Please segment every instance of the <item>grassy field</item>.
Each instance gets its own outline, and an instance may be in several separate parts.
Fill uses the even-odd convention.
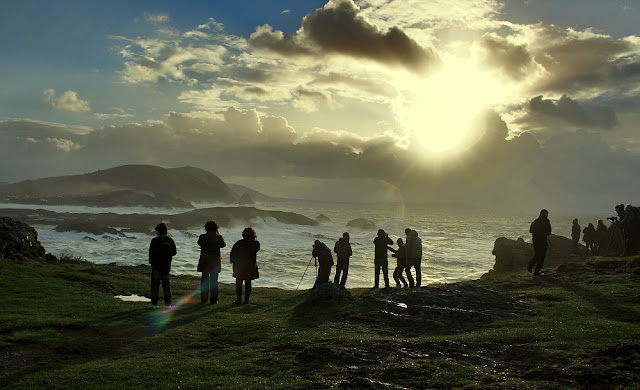
[[[112,296],[119,294],[149,295],[149,268],[97,265],[71,258],[55,262],[0,260],[0,388],[15,389],[123,389],[349,388],[391,389],[400,388],[603,388],[640,388],[640,258],[576,258],[538,278],[523,272],[457,284],[427,286],[420,289],[350,290],[354,303],[304,304],[310,291],[290,291],[255,287],[250,305],[231,305],[236,295],[230,286],[223,286],[219,305],[199,304],[199,298],[189,301],[199,284],[195,277],[172,276],[172,290],[177,306],[172,310],[149,310],[145,302],[124,302]]]

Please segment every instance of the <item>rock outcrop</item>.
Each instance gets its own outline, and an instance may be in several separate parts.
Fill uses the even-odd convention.
[[[528,263],[532,259],[534,252],[532,244],[526,242],[521,238],[514,240],[503,237],[500,237],[494,241],[494,248],[492,252],[496,257],[493,269],[483,276],[488,276],[492,274],[516,271],[526,270]],[[544,264],[545,267],[553,267],[567,262],[574,253],[572,240],[568,238],[552,234],[548,237],[549,245]],[[584,246],[581,246],[580,250],[584,251]]]
[[[16,258],[20,257],[35,258],[39,258],[45,256],[45,249],[38,240],[38,233],[33,227],[7,217],[2,217],[0,220],[0,256],[6,258]]]
[[[310,290],[309,294],[305,300],[301,305],[303,307],[308,307],[320,305],[325,305],[330,303],[339,304],[345,304],[354,302],[350,292],[345,287],[328,282],[322,284],[315,289]]]
[[[249,193],[246,192],[239,198],[238,203],[238,204],[243,205],[251,205],[255,204],[255,203],[249,194]]]
[[[355,227],[367,230],[368,229],[375,229],[377,228],[374,222],[371,221],[364,218],[358,218],[347,222],[347,224],[346,225],[350,227]]]
[[[330,218],[323,214],[319,214],[315,219],[316,222],[321,223],[326,223],[331,222]]]

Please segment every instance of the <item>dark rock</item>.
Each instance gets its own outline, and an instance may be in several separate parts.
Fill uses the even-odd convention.
[[[24,256],[30,258],[39,258],[45,256],[45,249],[38,240],[38,233],[33,227],[7,217],[2,217],[0,220],[0,256],[7,258],[15,258],[20,256]]]
[[[524,241],[521,237],[515,240],[499,237],[494,243],[494,248],[492,252],[496,257],[494,268],[482,277],[488,276],[494,273],[500,273],[525,270],[534,253],[533,245]],[[568,238],[551,234],[549,237],[549,245],[544,264],[545,267],[553,267],[567,262],[574,253],[573,244],[572,240]]]
[[[318,223],[327,223],[332,221],[328,218],[328,217],[323,214],[319,214],[315,219]]]
[[[309,294],[302,304],[304,306],[312,306],[323,305],[331,303],[344,304],[354,302],[350,292],[345,287],[328,282],[322,284],[315,289],[310,290]]]
[[[45,258],[46,261],[51,262],[58,261],[59,259],[54,255],[50,253],[46,253]]]
[[[94,242],[98,242],[97,241],[95,238],[88,236],[86,236],[82,238],[82,240]]]
[[[358,218],[347,222],[347,224],[346,225],[350,227],[355,227],[360,228],[365,230],[370,229],[375,229],[377,228],[374,222],[371,221],[363,218]]]
[[[251,205],[255,204],[255,203],[249,194],[245,192],[239,199],[238,202],[238,204],[243,205]]]
[[[91,233],[97,235],[107,234],[120,235],[119,231],[113,228],[102,226],[93,221],[81,220],[68,220],[56,226],[55,230],[58,232],[62,232],[73,231]]]

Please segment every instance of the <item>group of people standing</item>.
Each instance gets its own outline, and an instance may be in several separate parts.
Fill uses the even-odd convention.
[[[218,277],[221,270],[221,253],[220,249],[226,247],[226,243],[219,231],[219,224],[212,220],[205,223],[205,234],[200,235],[197,242],[200,247],[200,256],[197,271],[201,273],[200,296],[201,303],[218,304]],[[233,276],[235,277],[236,297],[234,304],[249,303],[252,288],[251,281],[260,277],[257,262],[257,252],[261,249],[255,230],[247,226],[242,233],[242,239],[238,240],[233,246],[230,253],[230,261],[233,265]],[[151,281],[151,308],[158,308],[159,292],[159,287],[162,283],[164,302],[168,307],[172,300],[170,285],[170,270],[172,258],[177,252],[174,240],[168,236],[168,229],[164,223],[159,223],[155,229],[157,236],[151,240],[149,252],[149,262],[152,268]],[[242,286],[244,282],[245,288],[244,301],[242,301]]]
[[[421,283],[422,242],[415,230],[405,228],[406,243],[399,237],[397,241],[398,249],[388,246],[393,245],[393,241],[383,229],[379,229],[373,241],[374,245],[374,288],[379,288],[380,271],[383,273],[385,288],[390,288],[389,282],[388,251],[393,252],[392,256],[397,258],[397,263],[393,273],[393,277],[396,283],[396,287],[420,287]],[[344,287],[347,279],[349,264],[349,259],[353,254],[349,239],[349,233],[345,232],[339,240],[335,243],[333,252],[337,255],[336,273],[333,282]],[[329,282],[332,266],[334,265],[332,253],[328,246],[319,240],[315,240],[312,252],[312,256],[317,262],[319,266],[316,280],[313,288],[317,288],[321,284]],[[410,268],[414,268],[416,276],[415,283]],[[404,271],[409,282],[403,276]]]
[[[640,249],[640,209],[629,204],[618,204],[614,208],[617,215],[606,219],[611,220],[611,224],[608,228],[601,219],[597,221],[597,227],[590,222],[582,231],[577,218],[573,220],[571,237],[573,242],[574,251],[577,253],[579,250],[580,232],[584,233],[582,238],[589,253],[595,255],[635,255]]]

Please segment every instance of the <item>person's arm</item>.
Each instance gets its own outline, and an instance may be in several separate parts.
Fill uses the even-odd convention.
[[[221,235],[219,235],[220,239],[220,248],[222,248],[226,247],[226,243],[224,239]]]

